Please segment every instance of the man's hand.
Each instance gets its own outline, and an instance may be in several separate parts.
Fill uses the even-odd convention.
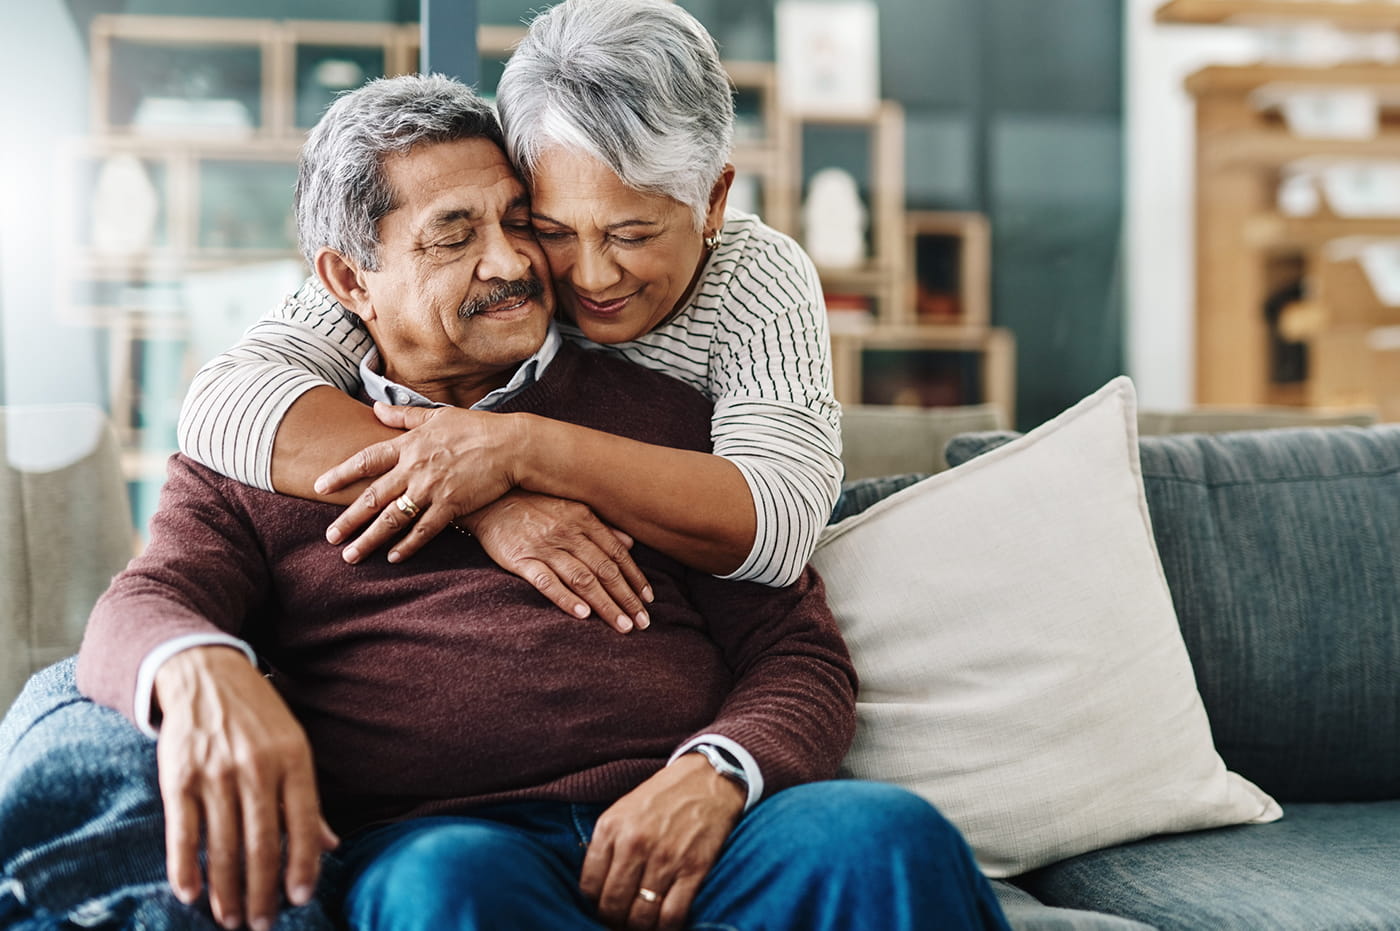
[[[695,895],[742,812],[746,795],[737,784],[719,775],[700,754],[686,754],[610,806],[600,817],[584,861],[580,882],[582,892],[597,903],[600,919],[612,928],[630,931],[681,931]],[[643,888],[658,895],[654,902],[639,894]]]
[[[402,537],[389,553],[389,561],[398,562],[412,555],[453,521],[474,512],[501,497],[516,484],[508,466],[522,445],[519,436],[522,423],[518,416],[451,408],[395,407],[376,402],[374,412],[385,425],[409,431],[400,436],[370,446],[320,476],[314,486],[318,494],[329,494],[358,481],[372,479],[370,484],[327,530],[327,541],[337,545],[370,520],[372,524],[343,550],[346,562],[355,563],[402,533]],[[421,512],[411,518],[396,505],[400,496],[406,494]]]
[[[294,906],[310,901],[317,882],[321,854],[339,842],[321,817],[309,743],[279,695],[238,650],[223,645],[187,649],[162,663],[156,674],[155,696],[163,715],[157,747],[159,781],[165,814],[168,877],[177,897],[189,904],[199,896],[201,885],[198,855],[202,827],[206,835],[209,897],[215,918],[226,928],[238,928],[245,922],[255,931],[270,929],[278,909],[278,877],[282,867],[282,839],[286,837],[286,897]]]
[[[563,611],[584,619],[592,611],[621,633],[650,625],[643,604],[654,599],[649,584],[628,551],[633,541],[629,536],[604,524],[585,504],[516,489],[479,511],[457,522],[473,532],[489,556],[500,566],[532,584]]]

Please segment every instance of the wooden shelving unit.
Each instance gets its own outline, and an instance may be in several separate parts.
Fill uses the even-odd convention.
[[[1387,419],[1400,419],[1400,398],[1383,386],[1388,368],[1400,366],[1400,353],[1372,348],[1371,331],[1400,323],[1400,315],[1357,287],[1338,289],[1334,244],[1343,240],[1400,238],[1400,216],[1351,215],[1334,207],[1321,180],[1330,164],[1400,162],[1400,66],[1378,63],[1351,63],[1327,68],[1269,64],[1206,67],[1187,78],[1186,87],[1196,103],[1196,284],[1197,402],[1203,404],[1378,408]],[[1266,0],[1173,0],[1156,11],[1159,23],[1324,22],[1347,29],[1400,29],[1400,3],[1270,2]],[[1293,131],[1276,103],[1292,94],[1322,95],[1355,89],[1373,94],[1378,107],[1377,132],[1368,138],[1315,138]],[[1307,176],[1317,192],[1317,208],[1286,214],[1280,207],[1279,186],[1288,176]],[[1279,365],[1283,354],[1300,352],[1288,344],[1306,346],[1297,366]],[[1294,289],[1278,269],[1290,269],[1297,295],[1280,297]],[[1365,293],[1364,313],[1354,311]],[[1357,387],[1369,378],[1371,389]]]
[[[1324,0],[1170,0],[1155,11],[1156,22],[1167,24],[1223,24],[1246,25],[1265,23],[1322,21],[1348,29],[1371,31],[1400,29],[1400,6],[1386,2],[1339,2]]]

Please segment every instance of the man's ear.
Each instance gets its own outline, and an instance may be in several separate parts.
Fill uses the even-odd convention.
[[[727,197],[735,177],[736,171],[733,164],[726,163],[720,176],[711,190],[706,218],[705,231],[718,230],[724,226],[724,214],[727,201]]]
[[[315,256],[314,269],[329,293],[346,308],[367,322],[374,318],[374,309],[362,274],[356,266],[340,252],[327,248],[321,248]]]

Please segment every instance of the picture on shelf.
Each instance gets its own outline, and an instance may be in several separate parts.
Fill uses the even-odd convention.
[[[780,92],[784,108],[797,115],[857,117],[871,117],[880,106],[878,12],[874,0],[779,0],[776,9],[776,47]]]

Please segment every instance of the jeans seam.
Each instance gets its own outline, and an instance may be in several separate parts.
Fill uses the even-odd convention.
[[[569,812],[571,821],[578,837],[579,843],[583,846],[587,846],[591,840],[591,834],[586,833],[580,816],[579,807],[576,803],[569,806]]]

